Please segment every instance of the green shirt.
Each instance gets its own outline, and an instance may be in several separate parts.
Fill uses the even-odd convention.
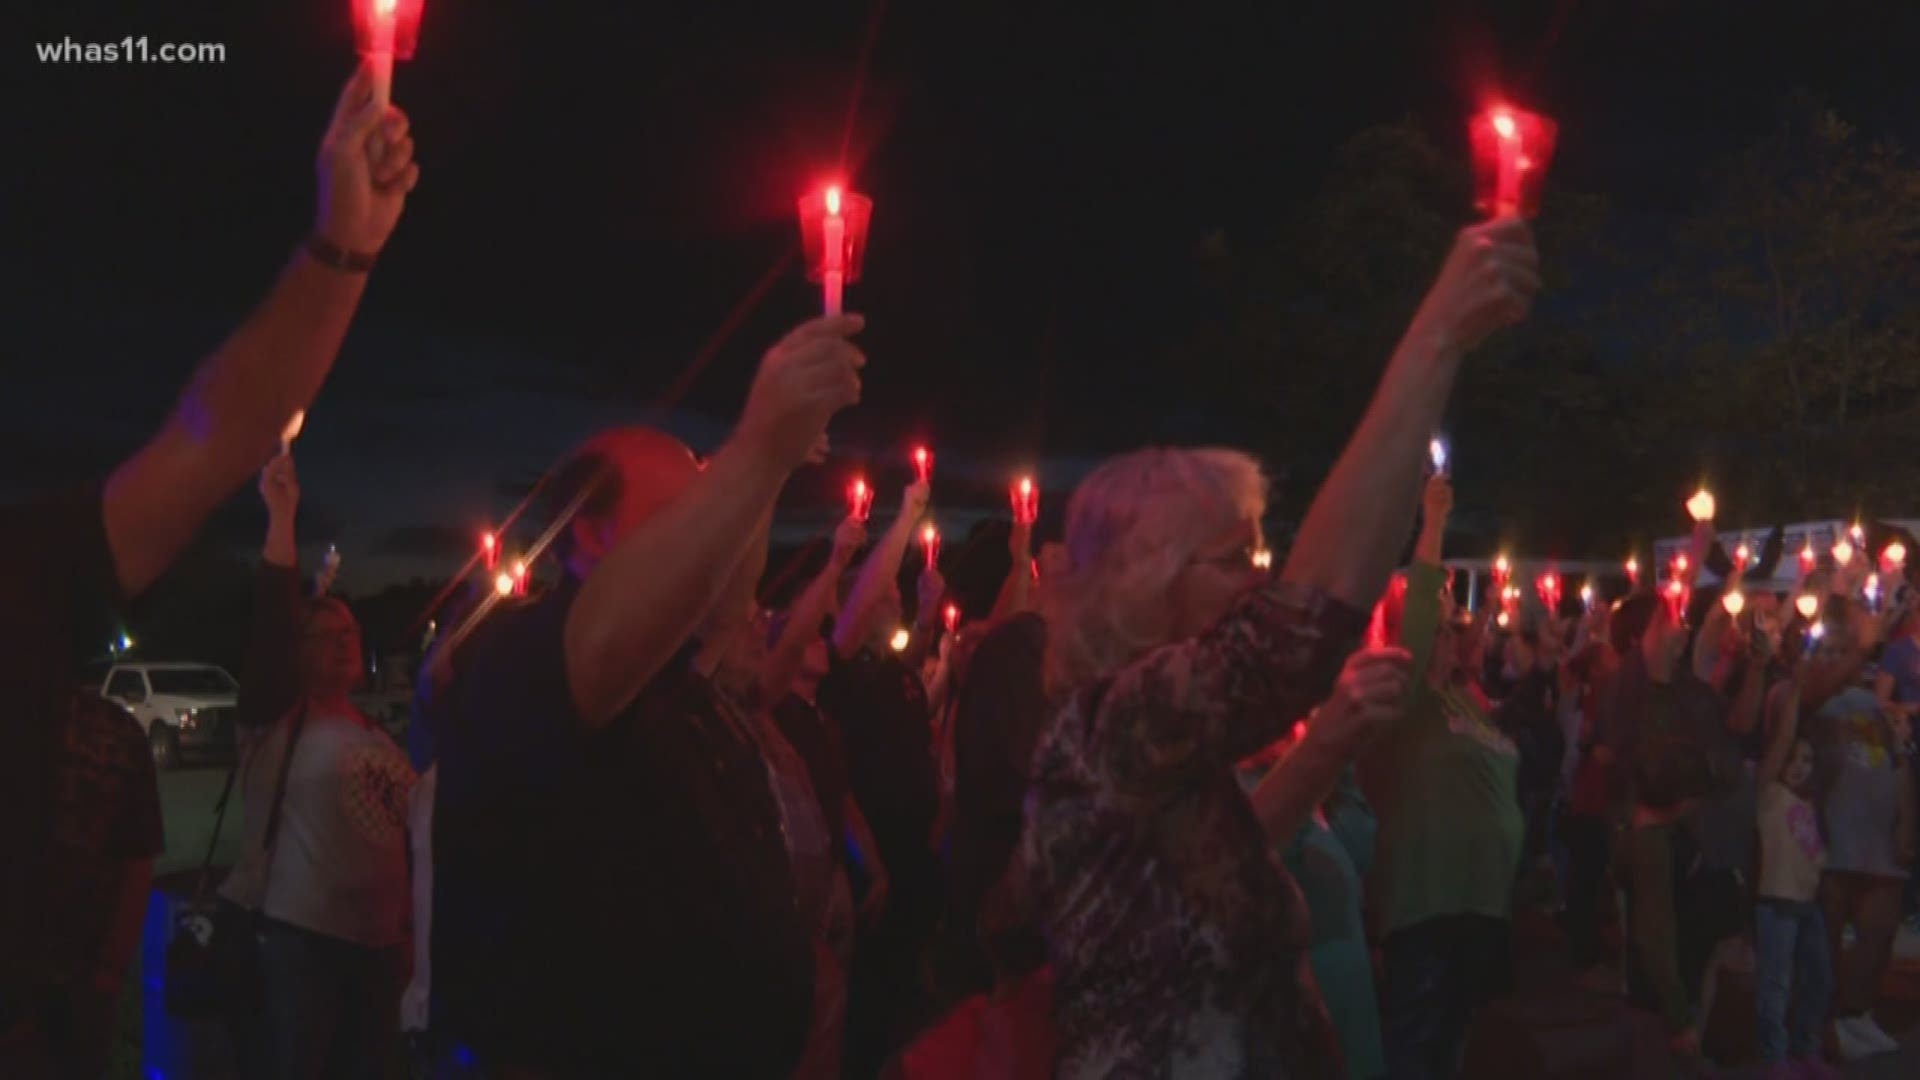
[[[1417,562],[1410,569],[1401,640],[1413,656],[1413,686],[1402,722],[1388,734],[1378,799],[1380,907],[1388,934],[1440,916],[1475,914],[1507,919],[1521,854],[1524,825],[1517,798],[1518,749],[1494,726],[1476,696],[1455,686],[1437,690],[1426,683],[1440,617],[1440,598],[1446,575],[1439,566]]]

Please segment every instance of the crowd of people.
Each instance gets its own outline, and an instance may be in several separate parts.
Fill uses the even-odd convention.
[[[417,173],[404,115],[376,104],[364,72],[348,83],[321,149],[318,223],[266,300],[198,371],[164,430],[95,489],[7,508],[0,528],[1,679],[27,722],[0,779],[7,876],[0,944],[0,1073],[97,1076],[160,838],[151,767],[140,737],[76,688],[66,650],[83,613],[152,585],[216,508],[255,476],[270,515],[241,710],[242,857],[226,876],[212,933],[237,1063],[247,1077],[381,1076],[414,1030],[443,1076],[1452,1077],[1477,1015],[1511,980],[1517,897],[1544,875],[1574,953],[1662,1023],[1676,1058],[1698,1063],[1719,974],[1752,957],[1759,1059],[1817,1074],[1829,1025],[1846,1059],[1892,1048],[1870,1013],[1910,891],[1916,816],[1910,714],[1920,699],[1920,606],[1866,580],[1875,544],[1810,575],[1793,597],[1742,588],[1744,563],[1708,585],[1700,569],[1728,564],[1706,515],[1672,575],[1529,611],[1457,592],[1444,547],[1453,489],[1426,461],[1459,369],[1487,337],[1525,317],[1540,281],[1530,227],[1509,217],[1464,228],[1387,364],[1366,412],[1279,558],[1267,553],[1265,473],[1254,456],[1226,449],[1147,449],[1110,459],[1077,485],[1054,543],[1020,520],[1008,528],[1008,572],[990,606],[955,596],[930,560],[907,607],[901,567],[934,496],[926,478],[904,489],[890,524],[870,534],[863,513],[838,525],[820,571],[772,611],[761,602],[775,506],[792,474],[827,460],[829,422],[861,399],[860,316],[806,321],[765,353],[731,437],[706,459],[663,432],[633,425],[593,435],[542,484],[553,572],[422,658],[412,759],[351,704],[363,647],[349,606],[301,587],[294,522],[300,487],[282,430],[319,390]]]

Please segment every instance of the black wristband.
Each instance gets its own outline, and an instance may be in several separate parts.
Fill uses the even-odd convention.
[[[377,255],[348,251],[317,234],[311,234],[305,244],[305,250],[314,260],[330,268],[347,273],[367,273],[374,267]]]

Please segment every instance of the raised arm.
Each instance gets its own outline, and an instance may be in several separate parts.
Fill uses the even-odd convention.
[[[1409,651],[1412,666],[1411,677],[1415,685],[1424,685],[1430,667],[1440,619],[1440,595],[1445,583],[1445,572],[1441,563],[1443,539],[1453,503],[1453,493],[1448,477],[1437,473],[1427,480],[1423,501],[1423,518],[1414,553],[1415,564],[1409,572],[1408,589],[1401,625],[1401,642]]]
[[[901,512],[870,550],[834,629],[833,646],[842,659],[853,656],[869,636],[874,613],[882,597],[893,587],[915,529],[927,509],[931,489],[926,483],[916,482],[904,490]]]
[[[104,488],[102,515],[119,585],[129,597],[146,589],[186,546],[207,518],[271,457],[291,417],[308,406],[330,370],[365,287],[368,268],[385,243],[418,176],[405,117],[395,109],[382,114],[364,67],[346,85],[319,153],[319,208],[313,239],[296,256],[264,300],[216,352],[201,364],[166,423],[150,442],[112,472]]]
[[[1429,436],[1438,422],[1462,355],[1495,330],[1522,317],[1539,282],[1530,231],[1522,221],[1507,220],[1465,229],[1390,363],[1366,415],[1310,508],[1284,569],[1263,588],[1252,589],[1227,616],[1197,638],[1165,647],[1124,668],[1101,701],[1112,774],[1142,794],[1182,785],[1196,772],[1236,761],[1274,739],[1280,726],[1322,701],[1355,643],[1403,544]]]
[[[754,381],[739,427],[699,476],[677,498],[618,541],[585,579],[568,613],[564,633],[565,664],[574,702],[589,730],[603,727],[626,707],[689,639],[727,588],[791,471],[807,459],[832,415],[858,400],[863,357],[847,338],[864,324],[857,315],[814,319],[792,332],[767,354]]]
[[[853,557],[866,542],[866,529],[858,519],[849,516],[837,527],[826,564],[792,605],[780,637],[768,654],[761,676],[761,695],[767,703],[779,702],[791,688],[809,644],[818,638],[822,621],[833,605],[840,579],[851,564]]]
[[[237,704],[237,722],[244,727],[257,727],[273,723],[291,709],[299,694],[297,667],[300,601],[295,524],[300,495],[296,469],[290,453],[275,457],[260,476],[259,489],[268,511],[268,527],[261,565],[257,573],[252,629],[249,639],[245,673]]]
[[[1540,284],[1531,230],[1518,219],[1507,219],[1463,229],[1433,286],[1395,352],[1361,424],[1308,510],[1282,575],[1287,580],[1317,588],[1351,606],[1364,609],[1372,606],[1404,546],[1430,436],[1439,423],[1463,356],[1493,332],[1524,317]]]
[[[1771,728],[1758,775],[1762,783],[1780,780],[1790,760],[1798,734],[1800,707],[1800,687],[1797,679],[1792,682],[1779,684],[1767,696],[1767,708]]]
[[[941,603],[947,595],[947,585],[936,566],[923,569],[916,583],[917,603],[914,622],[907,651],[902,658],[912,670],[919,671],[930,653],[941,618]],[[929,697],[932,698],[932,687],[928,686]]]
[[[1016,520],[1011,526],[1009,537],[1010,568],[988,619],[990,625],[1032,609],[1032,525]]]

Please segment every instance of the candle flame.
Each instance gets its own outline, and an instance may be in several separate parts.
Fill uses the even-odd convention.
[[[1511,141],[1516,138],[1518,133],[1516,121],[1511,113],[1505,110],[1499,110],[1492,116],[1492,124],[1496,132],[1502,139]]]
[[[485,532],[482,537],[482,544],[483,548],[490,551],[495,548],[497,541],[495,535],[491,532]]]
[[[374,10],[377,15],[384,17],[391,17],[395,14],[397,6],[397,0],[374,0]]]
[[[1744,595],[1738,589],[1728,592],[1723,598],[1722,604],[1728,614],[1737,617],[1743,612],[1745,605]]]
[[[1811,593],[1803,593],[1796,598],[1795,605],[1797,611],[1803,618],[1812,619],[1817,614],[1819,607],[1819,598]]]
[[[1749,546],[1745,543],[1741,543],[1736,549],[1734,556],[1736,563],[1744,566],[1751,558],[1751,552]]]
[[[1266,548],[1258,548],[1252,554],[1252,564],[1257,569],[1266,570],[1271,568],[1273,554],[1271,550]]]
[[[936,527],[930,523],[924,527],[922,535],[923,542],[929,545],[933,544],[938,538],[938,533]]]
[[[497,594],[504,597],[511,595],[515,587],[515,582],[512,575],[502,572],[495,579],[495,589]]]
[[[1580,591],[1581,600],[1585,603],[1591,603],[1594,597],[1594,591],[1591,585],[1583,585]]]
[[[1686,502],[1686,509],[1696,522],[1709,522],[1714,519],[1716,510],[1715,497],[1703,486]]]
[[[842,212],[842,190],[837,184],[827,187],[825,194],[825,208],[830,215],[839,216]]]
[[[1019,482],[1020,493],[1024,496],[1031,494],[1033,486],[1031,479],[1023,477]]]
[[[292,415],[282,432],[282,444],[289,445],[298,438],[304,427],[305,414],[304,410],[299,410]]]
[[[1849,541],[1842,539],[1833,546],[1832,553],[1837,566],[1846,567],[1850,562],[1854,553],[1853,545]]]
[[[1630,557],[1625,561],[1624,568],[1627,574],[1631,577],[1637,577],[1639,570],[1639,565],[1636,558]]]
[[[911,636],[908,630],[901,628],[895,631],[890,640],[890,647],[895,653],[905,652],[910,642]]]

